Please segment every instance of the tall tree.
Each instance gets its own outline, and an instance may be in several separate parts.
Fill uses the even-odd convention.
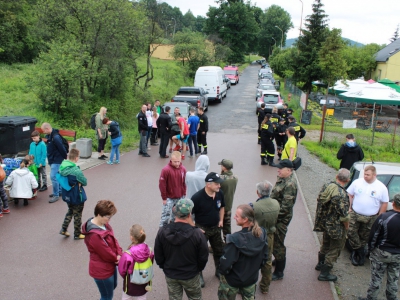
[[[303,82],[304,84],[302,88],[309,93],[312,91],[312,81],[321,79],[323,75],[319,62],[319,51],[327,35],[328,30],[327,23],[328,20],[323,7],[321,0],[315,0],[312,6],[313,13],[306,18],[305,25],[302,31],[302,35],[298,38],[297,45],[299,53],[295,62],[295,66],[294,79],[298,82]]]
[[[372,44],[368,44],[361,47],[351,46],[346,46],[344,50],[344,57],[346,61],[349,68],[347,72],[349,79],[354,79],[358,78],[362,76],[367,79],[371,78],[372,72],[376,69],[376,64],[375,54],[382,49],[385,45]]]
[[[186,14],[183,15],[182,22],[183,27],[188,29],[192,31],[195,31],[196,23],[196,18],[191,11],[192,10],[188,10]]]

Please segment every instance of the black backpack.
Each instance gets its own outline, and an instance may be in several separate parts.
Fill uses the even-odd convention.
[[[95,121],[97,114],[98,113],[94,113],[91,118],[90,121],[90,127],[94,130],[96,130],[96,119]]]
[[[60,135],[62,142],[63,145],[67,153],[69,153],[69,144],[67,140],[61,135]]]

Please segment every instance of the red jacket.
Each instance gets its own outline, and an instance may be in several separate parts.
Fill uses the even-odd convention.
[[[159,187],[161,194],[162,199],[165,200],[168,198],[177,199],[181,198],[186,195],[186,183],[185,185],[186,168],[182,164],[177,168],[173,167],[170,161],[170,163],[162,169],[161,174],[159,180]]]
[[[110,277],[114,274],[116,267],[117,255],[122,255],[122,249],[114,235],[113,230],[109,224],[105,224],[107,230],[103,230],[91,222],[90,218],[86,223],[82,225],[82,232],[85,236],[85,243],[90,254],[89,271],[90,276],[96,279],[106,279]]]

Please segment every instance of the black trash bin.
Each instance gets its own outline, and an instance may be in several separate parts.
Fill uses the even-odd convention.
[[[17,154],[17,153],[29,150],[30,143],[32,142],[31,135],[35,128],[35,124],[37,123],[37,119],[33,117],[25,116],[4,116],[0,118],[0,153],[3,154]]]

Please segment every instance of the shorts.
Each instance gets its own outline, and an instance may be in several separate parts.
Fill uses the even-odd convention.
[[[187,144],[189,136],[190,135],[186,135],[186,136],[182,141],[181,138],[180,134],[179,133],[177,136],[176,134],[176,138],[180,140]]]

